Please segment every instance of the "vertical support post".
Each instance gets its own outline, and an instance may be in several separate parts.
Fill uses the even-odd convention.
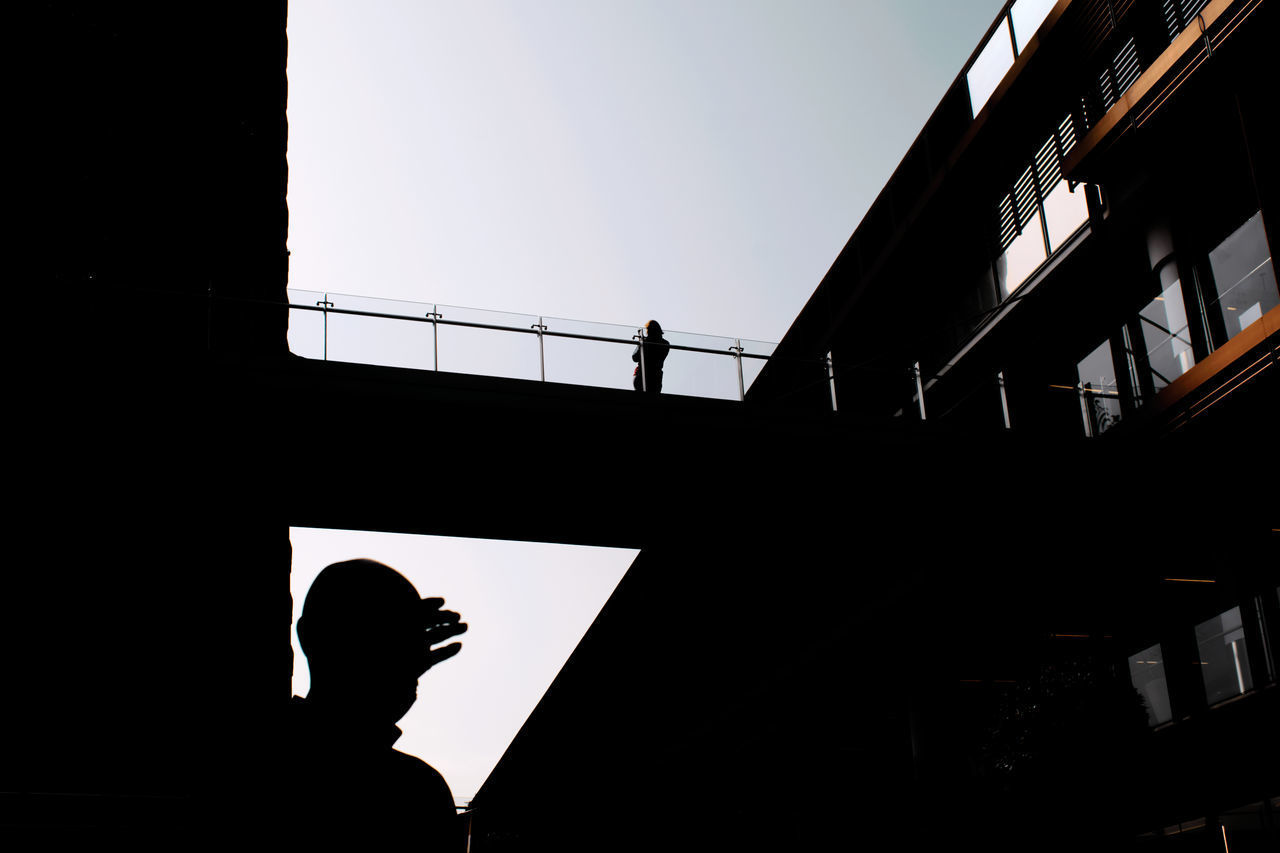
[[[1088,402],[1088,392],[1083,382],[1079,382],[1077,386],[1081,409],[1084,433],[1086,438],[1090,438],[1094,437],[1090,412]]]
[[[324,298],[316,303],[318,306],[322,307],[323,325],[322,358],[327,361],[327,328],[328,308],[334,307],[334,303],[328,299],[328,294],[324,293]]]
[[[742,362],[742,354],[743,350],[740,339],[735,339],[735,345],[729,348],[734,356],[737,368],[737,374],[739,390],[739,401],[745,400],[745,391]]]
[[[545,382],[545,361],[543,333],[548,328],[544,323],[544,318],[539,315],[537,324],[532,326],[537,332],[539,350],[540,366],[540,377],[541,381]]]
[[[1252,620],[1245,620],[1245,634],[1246,647],[1255,647],[1261,650],[1261,654],[1251,656],[1253,684],[1269,684],[1276,680],[1277,672],[1271,634],[1272,619],[1268,618],[1268,607],[1264,595],[1255,595],[1252,600]]]
[[[836,385],[834,373],[832,353],[829,350],[825,357],[825,364],[830,391],[831,409],[834,412],[838,411],[836,389]]]
[[[924,396],[924,390],[919,362],[914,362],[912,369],[912,373],[916,387],[920,418],[921,421],[926,420],[926,412]]]
[[[634,338],[638,341],[639,363],[639,372],[641,380],[641,388],[642,392],[647,392],[647,381],[645,365],[644,346],[645,342],[644,329],[642,328],[637,330],[637,334]]]
[[[1206,52],[1206,58],[1212,58],[1213,54],[1213,47],[1212,42],[1207,32],[1206,24],[1202,13],[1198,11],[1196,18],[1199,24],[1200,31]]]
[[[1035,194],[1034,203],[1039,214],[1041,232],[1046,258],[1051,257],[1053,253],[1053,249],[1047,225],[1047,215],[1044,209],[1044,199],[1053,188],[1044,186],[1036,163],[1034,158],[1031,163],[1032,174]]]
[[[997,375],[997,379],[1003,418],[1004,428],[1007,430],[1011,429],[1011,424],[1007,400],[1006,385],[1003,371],[999,371]]]
[[[437,322],[442,316],[438,311],[438,305],[432,304],[432,310],[425,315],[431,321],[433,332],[433,371],[438,371],[438,326]]]

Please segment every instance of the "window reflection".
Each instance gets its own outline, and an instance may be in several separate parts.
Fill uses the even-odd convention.
[[[1156,644],[1128,658],[1131,681],[1134,687],[1143,698],[1148,717],[1149,725],[1156,726],[1172,720],[1172,713],[1165,673],[1163,654],[1160,644]]]
[[[1066,180],[1060,180],[1044,199],[1043,205],[1051,248],[1055,252],[1088,218],[1087,203],[1083,186],[1077,187],[1074,192],[1070,189]]]
[[[1275,276],[1261,215],[1256,213],[1208,255],[1216,289],[1216,298],[1212,301],[1221,308],[1228,339],[1233,337],[1280,303]]]
[[[1154,388],[1158,391],[1188,371],[1195,363],[1180,283],[1176,280],[1140,312],[1139,318]]]
[[[1119,390],[1110,342],[1105,340],[1100,346],[1078,363],[1077,369],[1082,391],[1082,404],[1091,434],[1096,436],[1113,427],[1121,419],[1121,410]]]
[[[1046,255],[1040,215],[1037,209],[1023,227],[1022,233],[1016,237],[997,261],[997,272],[1002,293],[1005,297],[1013,293],[1046,259]]]
[[[1048,14],[1056,4],[1056,0],[1016,0],[1011,9],[1011,14],[1015,36],[1022,50],[1041,25]]]
[[[1240,608],[1238,606],[1196,626],[1196,638],[1200,656],[1200,664],[1208,703],[1211,705],[1242,694],[1253,688]]]
[[[1003,19],[967,73],[966,78],[970,95],[972,114],[976,117],[988,99],[998,86],[1014,60],[1013,48],[1008,28]]]

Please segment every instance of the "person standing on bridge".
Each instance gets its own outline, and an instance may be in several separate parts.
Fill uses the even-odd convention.
[[[661,391],[663,375],[663,365],[671,347],[662,334],[662,329],[657,320],[649,320],[642,330],[643,337],[633,354],[632,360],[637,363],[633,376],[633,386],[635,390],[655,394]]]

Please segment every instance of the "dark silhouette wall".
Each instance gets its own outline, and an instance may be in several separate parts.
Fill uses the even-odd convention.
[[[141,843],[167,837],[167,826],[203,826],[212,802],[233,799],[244,780],[244,760],[268,729],[263,697],[285,694],[289,544],[271,467],[278,448],[277,429],[253,422],[251,405],[233,412],[209,393],[209,291],[229,297],[282,300],[286,281],[285,2],[234,2],[208,7],[145,3],[41,2],[18,30],[25,50],[20,98],[24,172],[35,190],[24,212],[35,238],[19,247],[29,272],[14,282],[8,334],[14,457],[8,481],[18,501],[10,523],[2,619],[6,660],[0,819],[7,837],[111,837],[113,828]],[[237,325],[221,322],[218,345],[224,355],[285,353],[284,315],[249,314]],[[224,818],[207,826],[233,831]]]

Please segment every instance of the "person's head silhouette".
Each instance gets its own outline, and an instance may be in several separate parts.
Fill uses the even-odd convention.
[[[422,599],[407,578],[388,566],[372,560],[360,559],[331,564],[319,574],[308,591],[297,627],[298,638],[308,662],[312,682],[307,700],[374,725],[395,724],[416,701],[418,678],[432,666],[458,652],[462,644],[458,642],[436,650],[430,647],[467,630],[455,612],[441,610],[442,598]]]
[[[648,337],[661,338],[662,336],[662,329],[657,320],[650,320],[645,325],[646,332]]]

